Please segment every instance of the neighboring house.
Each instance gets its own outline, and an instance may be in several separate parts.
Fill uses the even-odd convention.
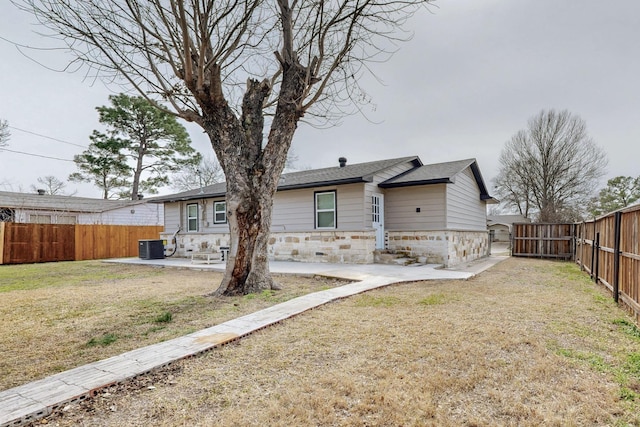
[[[109,200],[57,195],[49,195],[38,193],[20,193],[0,191],[0,222],[61,224],[93,224],[126,225],[163,225],[163,206],[143,200],[134,201],[126,200]]]
[[[531,222],[531,220],[522,215],[487,215],[487,227],[491,235],[492,241],[499,242],[510,242],[511,238],[512,228],[514,223],[520,223]]]
[[[274,201],[271,231],[268,249],[270,259],[314,262],[373,263],[375,250],[402,251],[425,262],[442,264],[449,266],[488,255],[488,232],[486,226],[486,204],[494,201],[487,191],[475,158],[425,166],[417,156],[349,165],[341,157],[340,166],[282,174]],[[170,242],[176,234],[177,256],[188,256],[190,252],[229,246],[229,231],[226,218],[225,184],[221,183],[195,190],[149,199],[165,205],[165,230],[160,236]]]

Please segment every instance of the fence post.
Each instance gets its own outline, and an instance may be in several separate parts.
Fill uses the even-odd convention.
[[[619,210],[614,213],[614,256],[613,289],[613,294],[614,300],[617,304],[619,300],[619,282],[620,260],[620,248],[621,222],[622,214]]]
[[[591,257],[590,274],[590,278],[593,279],[594,275],[595,268],[596,246],[596,222],[594,218],[593,234],[592,245],[591,253],[592,251]]]
[[[5,234],[5,222],[0,222],[0,264],[1,266],[4,262],[4,254]]]
[[[598,231],[595,236],[594,246],[595,256],[594,277],[594,282],[596,283],[598,282],[599,274],[599,264],[600,238],[600,234]]]

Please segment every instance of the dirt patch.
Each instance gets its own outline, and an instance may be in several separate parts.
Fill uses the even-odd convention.
[[[60,426],[139,426],[212,425],[289,426],[293,425],[378,426],[482,426],[489,425],[548,426],[640,425],[640,334],[623,311],[617,308],[602,288],[594,284],[572,264],[512,258],[468,281],[433,281],[396,285],[332,303],[261,331],[196,358],[186,360],[128,384],[109,389],[94,399],[65,409],[45,422]]]

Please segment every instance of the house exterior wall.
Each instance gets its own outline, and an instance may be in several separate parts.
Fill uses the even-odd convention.
[[[315,223],[315,192],[336,191],[337,219],[337,230],[346,231],[361,231],[365,229],[365,216],[363,212],[364,194],[364,184],[348,184],[350,185],[319,187],[307,189],[282,191],[275,195],[273,209],[271,230],[275,232],[291,232],[314,231]],[[190,232],[190,234],[206,233],[228,233],[228,224],[214,224],[213,219],[213,206],[215,201],[224,201],[224,198],[187,201],[165,203],[164,219],[165,231],[173,233],[179,226],[182,232],[187,232],[186,215],[187,204],[199,204],[198,231]],[[369,228],[372,228],[369,220]]]
[[[144,203],[115,209],[114,209],[95,214],[80,214],[78,220],[78,224],[99,224],[122,225],[163,225],[163,217],[164,205],[155,203]]]
[[[344,263],[364,264],[373,262],[373,255],[375,248],[375,235],[373,231],[326,231],[288,232],[271,232],[268,244],[268,255],[270,260],[285,261]],[[230,238],[229,233],[178,233],[175,245],[172,241],[173,233],[166,232],[160,233],[160,238],[167,241],[166,249],[169,253],[176,249],[175,256],[182,257],[190,257],[190,253],[208,250],[219,251],[221,246],[229,246]]]
[[[433,185],[385,189],[385,231],[415,231],[442,230],[446,228],[445,208],[446,204],[445,191],[446,184],[437,184]],[[421,212],[416,212],[418,207]]]
[[[375,232],[372,226],[371,197],[376,192],[384,195],[385,228],[388,238],[388,249],[405,251],[423,261],[451,266],[487,255],[489,251],[489,234],[486,228],[485,202],[480,200],[479,190],[470,168],[458,174],[453,184],[438,184],[382,189],[377,184],[410,169],[412,163],[408,162],[373,177],[373,182],[282,191],[275,194],[268,254],[270,259],[317,262],[372,263],[375,249]],[[213,203],[218,199],[166,203],[164,212],[165,228],[162,238],[170,242],[172,235],[180,227],[180,232],[177,236],[176,256],[189,256],[190,252],[229,246],[229,232],[227,224],[213,224]],[[336,191],[337,225],[336,230],[315,230],[315,192]],[[187,204],[199,204],[199,231],[187,232]]]
[[[456,175],[454,184],[446,184],[446,229],[469,230],[485,230],[487,221],[486,216],[486,203],[480,199],[478,186],[470,168],[466,168],[465,170]]]
[[[281,191],[275,194],[272,218],[272,232],[288,232],[311,231],[315,230],[315,192],[336,191],[337,221],[336,230],[361,230],[365,229],[363,208],[364,190],[364,184],[347,184],[349,185],[317,187],[306,189]]]
[[[493,233],[493,241],[498,242],[509,242],[511,237],[510,229],[507,225],[501,224],[494,224],[489,226],[488,227],[489,231]]]
[[[39,223],[62,224],[94,224],[117,225],[163,225],[163,216],[164,206],[161,204],[145,203],[110,210],[105,212],[95,213],[40,209],[35,209],[19,208],[14,210],[14,221],[20,223]]]
[[[442,231],[396,231],[388,233],[388,245],[390,250],[406,252],[410,257],[415,257],[422,262],[440,264],[450,267],[489,255],[489,240],[487,231],[479,231],[475,232],[464,230],[444,230]]]

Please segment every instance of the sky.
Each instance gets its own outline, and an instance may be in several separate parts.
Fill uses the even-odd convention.
[[[299,168],[318,168],[338,165],[338,158],[343,156],[353,163],[416,155],[426,164],[476,158],[489,191],[498,170],[500,150],[516,132],[527,127],[528,120],[544,109],[567,110],[585,120],[590,137],[607,153],[609,164],[601,186],[612,176],[640,176],[640,0],[439,0],[436,6],[415,16],[407,25],[414,35],[388,62],[371,65],[377,77],[361,81],[374,103],[374,108],[364,107],[365,115],[345,116],[339,126],[321,130],[301,123],[294,138],[293,147]],[[12,135],[7,149],[56,158],[38,157],[0,150],[0,190],[29,192],[39,177],[52,175],[63,181],[77,169],[71,159],[88,145],[90,132],[101,127],[95,107],[109,104],[110,90],[100,82],[87,81],[81,73],[59,72],[66,62],[54,53],[45,53],[45,67],[28,58],[6,40],[28,45],[47,46],[51,42],[35,33],[34,19],[3,0],[0,5],[0,119],[8,121]],[[214,154],[207,138],[194,124],[185,124],[191,135],[193,148],[210,157]],[[64,191],[86,197],[102,197],[99,189],[88,184],[68,183]],[[166,187],[161,194],[174,192]]]

